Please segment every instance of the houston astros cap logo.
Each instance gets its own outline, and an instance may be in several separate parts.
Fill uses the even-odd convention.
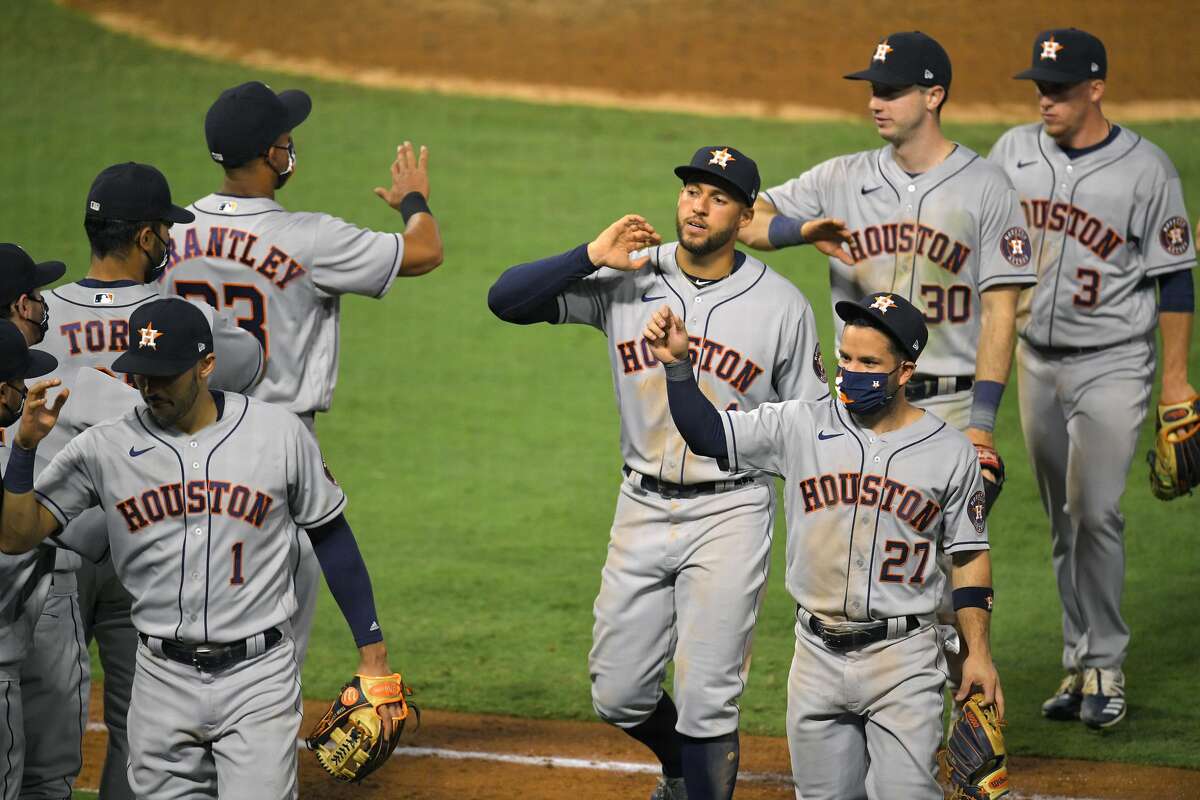
[[[886,40],[877,45],[872,60],[876,61],[886,62],[887,55],[893,51],[893,48],[889,46]]]
[[[881,295],[876,297],[874,301],[870,307],[879,310],[884,314],[891,308],[896,305],[895,301],[890,297],[886,295]]]
[[[1049,59],[1057,61],[1057,53],[1065,47],[1063,45],[1055,41],[1053,35],[1047,40],[1042,42],[1042,51],[1040,57],[1043,60]]]
[[[718,165],[724,170],[729,163],[736,160],[729,151],[727,147],[720,150],[709,151],[712,157],[708,163]]]
[[[143,348],[148,347],[152,349],[157,349],[156,341],[163,333],[153,328],[152,323],[148,323],[146,327],[139,329],[140,336],[139,347]]]

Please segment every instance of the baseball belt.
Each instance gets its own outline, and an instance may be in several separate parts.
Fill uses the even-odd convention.
[[[1132,337],[1117,342],[1081,347],[1071,347],[1045,346],[1033,343],[1026,339],[1022,340],[1028,347],[1044,357],[1058,358],[1093,353],[1127,344],[1144,339],[1144,337]]]
[[[214,643],[191,644],[170,640],[165,640],[139,633],[139,639],[152,651],[174,661],[208,672],[218,671],[265,652],[282,640],[283,634],[279,629],[274,627],[238,642],[220,644]]]
[[[756,478],[748,476],[724,481],[711,481],[685,485],[665,482],[644,474],[638,473],[627,466],[623,466],[623,471],[626,476],[636,473],[639,477],[641,489],[655,493],[667,499],[685,499],[703,495],[720,493],[755,482]]]
[[[825,646],[830,650],[840,652],[857,649],[878,641],[903,637],[920,627],[920,617],[913,615],[884,619],[871,624],[863,625],[857,623],[845,626],[825,623],[797,604],[797,613],[799,621],[821,639]]]
[[[910,401],[917,401],[938,395],[950,394],[968,390],[973,386],[974,378],[969,376],[946,376],[942,377],[925,375],[914,375],[905,386],[905,396]]]

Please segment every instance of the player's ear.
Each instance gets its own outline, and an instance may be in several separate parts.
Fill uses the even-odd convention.
[[[1089,91],[1089,100],[1093,103],[1099,103],[1102,99],[1104,95],[1106,86],[1106,82],[1101,79],[1095,79],[1090,82]]]
[[[201,359],[198,363],[199,372],[198,377],[202,379],[209,379],[215,367],[215,354],[210,352]]]
[[[898,385],[903,386],[908,382],[915,373],[916,367],[915,362],[905,360],[901,362],[900,368],[898,374]]]
[[[754,217],[755,211],[753,206],[743,206],[740,214],[738,228],[740,229],[744,228],[751,223]]]
[[[940,106],[945,96],[945,90],[943,86],[936,85],[931,87],[925,92],[924,97],[927,110],[935,113]]]

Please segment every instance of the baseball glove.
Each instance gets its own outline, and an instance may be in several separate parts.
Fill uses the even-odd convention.
[[[1151,488],[1154,495],[1161,500],[1168,501],[1189,493],[1200,483],[1200,397],[1194,397],[1184,402],[1158,406],[1155,446],[1147,455],[1149,466]]]
[[[1004,463],[996,450],[988,446],[977,444],[975,446],[984,483],[985,503],[985,515],[990,513],[991,508],[1001,492],[1005,481],[1005,468]]]
[[[344,686],[339,696],[306,739],[308,749],[315,751],[318,762],[335,779],[346,782],[358,782],[385,763],[398,744],[410,711],[406,698],[412,691],[403,681],[401,675],[397,673],[387,676],[366,676],[358,674]],[[377,709],[387,704],[400,704],[401,713],[394,722],[392,734],[385,739],[383,735],[383,722]],[[419,722],[419,710],[415,705],[410,707]]]
[[[994,705],[983,707],[984,695],[977,692],[972,694],[962,706],[961,713],[950,734],[946,758],[952,791],[951,800],[997,800],[1009,794],[1006,748]]]

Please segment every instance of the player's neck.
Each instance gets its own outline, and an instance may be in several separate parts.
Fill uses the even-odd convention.
[[[920,127],[906,140],[892,143],[894,160],[901,169],[912,174],[921,174],[929,171],[945,160],[957,146],[944,136],[939,126],[934,123]]]
[[[269,180],[255,175],[234,177],[227,174],[222,183],[220,193],[242,197],[259,197],[274,199],[275,193],[274,179]]]
[[[1061,139],[1056,139],[1056,143],[1064,150],[1078,150],[1090,147],[1100,143],[1109,135],[1112,127],[1097,105],[1087,115],[1082,125],[1077,129],[1064,135]]]
[[[729,245],[717,251],[701,256],[696,256],[681,245],[676,249],[676,259],[679,266],[682,270],[692,277],[707,281],[718,280],[731,274],[734,264],[734,249],[732,240]]]
[[[103,258],[92,258],[86,277],[101,281],[123,281],[128,280],[142,282],[145,276],[145,266],[144,258],[140,253],[135,257],[125,257],[110,255]]]
[[[181,433],[192,435],[214,423],[217,418],[217,409],[211,393],[208,389],[206,384],[202,384],[196,400],[191,409],[172,426]]]

